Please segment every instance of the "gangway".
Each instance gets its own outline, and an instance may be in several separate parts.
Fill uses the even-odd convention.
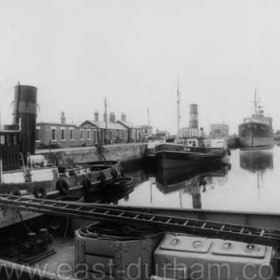
[[[109,221],[150,226],[166,231],[177,232],[210,237],[218,238],[241,241],[249,243],[255,243],[280,247],[280,231],[278,230],[255,227],[234,224],[214,222],[203,220],[161,215],[135,211],[131,208],[127,210],[115,208],[111,204],[110,206],[94,204],[85,204],[78,202],[72,202],[31,198],[18,196],[7,194],[0,194],[0,207],[40,213],[63,216],[73,218],[84,219],[90,221]]]

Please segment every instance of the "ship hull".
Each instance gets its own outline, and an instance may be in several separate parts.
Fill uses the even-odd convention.
[[[156,158],[159,168],[164,169],[174,169],[183,167],[188,169],[189,173],[192,170],[196,170],[200,168],[218,165],[222,163],[227,165],[229,162],[229,155],[224,148],[210,149],[212,148],[198,147],[190,147],[183,145],[177,144],[162,144],[157,147],[156,152]]]
[[[106,187],[106,185],[121,177],[121,166],[119,162],[115,161],[108,161],[106,162],[101,162],[85,163],[84,165],[89,167],[89,168],[77,168],[77,172],[68,177],[63,176],[63,173],[60,174],[60,178],[67,183],[70,193],[77,193],[82,196],[83,195],[86,201],[90,200],[95,195],[96,191],[100,190]],[[36,181],[24,183],[18,183],[14,182],[6,183],[0,183],[0,194],[5,194],[12,193],[16,191],[20,192],[21,191],[25,192],[27,196],[32,197],[35,195],[35,189],[40,188],[44,189],[46,193],[46,198],[54,199],[55,197],[63,195],[57,188],[58,179],[51,179],[53,180]],[[9,210],[0,208],[0,230],[5,227],[15,224],[19,222],[37,217],[41,214],[24,211],[19,212],[18,210]],[[38,172],[42,178],[44,174],[44,167],[42,170],[38,169],[39,170],[34,169],[32,172],[34,177]],[[84,178],[88,178],[90,182],[90,186],[83,186]],[[104,176],[104,180],[99,179],[100,173],[101,171]],[[45,168],[49,172],[57,168]],[[15,172],[11,172],[11,178],[15,177]],[[95,170],[90,170],[90,165]],[[111,171],[115,170],[115,174]]]
[[[195,155],[194,156],[187,153],[173,152],[167,151],[157,152],[157,160],[159,168],[164,169],[171,169],[182,168],[182,167],[190,169],[196,169],[204,167],[208,167],[211,165],[219,165],[222,163],[227,164],[229,159],[225,156],[202,156],[202,157]]]
[[[239,126],[239,140],[240,146],[241,148],[252,147],[257,147],[266,148],[273,147],[274,143],[273,131],[269,125],[260,123],[251,122],[249,123],[244,123]]]

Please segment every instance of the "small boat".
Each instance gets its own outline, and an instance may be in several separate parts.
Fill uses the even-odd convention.
[[[110,188],[110,190],[114,190],[115,191],[127,189],[131,188],[134,184],[134,180],[133,177],[122,177],[117,179],[108,185],[108,188]]]
[[[94,192],[94,191],[98,191],[104,188],[106,184],[110,183],[124,175],[123,170],[121,164],[117,161],[98,161],[94,162],[91,162],[83,163],[79,166],[80,170],[83,170],[79,173],[83,176],[82,182],[83,188]],[[83,171],[86,170],[85,172]]]
[[[228,164],[229,162],[230,151],[227,147],[225,139],[205,139],[205,140],[202,146],[191,146],[182,144],[168,143],[161,144],[156,147],[156,158],[160,168],[164,169],[167,168],[178,168],[182,167],[195,168],[209,167],[207,166],[212,165]]]

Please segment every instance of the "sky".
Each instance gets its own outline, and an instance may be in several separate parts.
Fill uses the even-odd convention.
[[[104,112],[104,98],[107,98],[108,112],[114,112],[118,119],[123,111],[127,116],[127,120],[139,125],[148,124],[147,108],[149,108],[151,125],[155,128],[177,132],[177,113],[176,96],[178,75],[180,79],[181,107],[181,127],[187,127],[189,123],[189,104],[198,103],[199,123],[207,132],[211,123],[229,123],[231,133],[237,133],[238,125],[253,112],[253,102],[255,88],[267,115],[273,117],[275,130],[280,129],[279,93],[280,89],[280,1],[240,0],[124,0],[0,0],[0,106],[2,123],[11,123],[12,103],[16,83],[38,86],[38,121],[59,122],[61,110],[65,112],[68,123],[79,124],[88,119],[94,119],[94,111],[98,110],[102,116]]]

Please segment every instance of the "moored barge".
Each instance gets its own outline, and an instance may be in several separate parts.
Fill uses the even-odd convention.
[[[217,140],[219,139],[206,139],[204,146],[196,147],[198,146],[190,146],[181,144],[169,143],[161,144],[156,147],[156,157],[159,167],[163,169],[185,167],[189,169],[196,169],[211,166],[217,166],[221,164],[228,164],[229,160],[230,152],[226,145],[225,139]]]

